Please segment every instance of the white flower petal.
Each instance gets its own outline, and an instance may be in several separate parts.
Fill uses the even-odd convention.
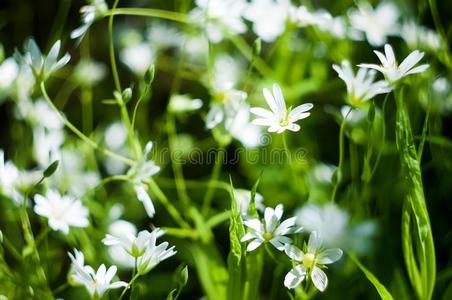
[[[323,292],[326,288],[328,284],[328,279],[326,275],[319,267],[315,266],[314,266],[312,271],[311,274],[311,278],[314,285],[319,291]]]
[[[284,284],[287,288],[292,289],[296,288],[305,278],[306,276],[306,272],[301,265],[297,265],[299,266],[294,267],[290,272],[286,274],[284,281]]]
[[[318,257],[316,261],[320,264],[329,264],[333,263],[337,261],[342,257],[343,253],[343,252],[341,249],[337,248],[331,248],[333,249],[328,249],[321,252]]]

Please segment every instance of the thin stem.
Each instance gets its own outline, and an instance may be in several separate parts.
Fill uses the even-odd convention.
[[[221,224],[230,219],[230,215],[231,215],[230,211],[225,211],[213,216],[209,219],[206,221],[206,225],[211,228],[213,228]]]
[[[157,197],[159,201],[163,204],[168,212],[171,216],[181,227],[186,228],[190,228],[190,225],[184,220],[179,212],[171,203],[152,178],[150,178],[149,182],[149,186],[150,188]]]
[[[21,261],[22,259],[21,255],[18,251],[5,235],[3,237],[3,242],[2,242],[8,250],[13,256],[17,261]]]
[[[289,167],[290,169],[294,180],[296,180],[297,177],[296,172],[293,165],[292,156],[287,143],[287,139],[285,134],[283,132],[282,137],[283,145],[285,154],[287,158]]]
[[[346,120],[352,110],[351,106],[342,121],[339,134],[339,161],[336,174],[336,180],[333,187],[332,197],[332,201],[334,202],[336,197],[338,187],[341,181],[342,177],[342,168],[344,157],[344,135]]]
[[[190,204],[190,199],[188,195],[183,172],[182,165],[175,160],[177,159],[170,158],[171,163],[175,179],[176,189],[179,196],[184,206],[186,207]],[[167,115],[167,126],[168,138],[170,154],[174,151],[176,140],[176,128],[174,116],[170,112]]]
[[[195,240],[199,238],[199,236],[198,232],[194,229],[179,228],[165,227],[160,228],[165,232],[165,235],[174,236],[174,237],[183,238],[187,238]]]
[[[47,93],[44,82],[41,82],[40,85],[41,91],[45,99],[51,108],[56,112],[60,119],[65,125],[67,127],[76,135],[85,142],[93,148],[114,159],[121,161],[126,164],[130,166],[135,165],[135,161],[120,155],[100,146],[95,142],[84,134],[73,125],[56,107],[51,100]]]
[[[122,300],[126,293],[128,289],[130,289],[133,284],[140,275],[140,273],[136,273],[128,284],[124,289],[120,295],[119,300]]]
[[[389,94],[387,94],[383,102],[381,115],[382,121],[382,136],[381,143],[379,147],[376,160],[374,165],[371,171],[368,181],[369,182],[375,173],[380,161],[385,142],[386,134],[385,112],[387,102]]]
[[[40,233],[35,240],[36,247],[39,247],[40,244],[48,234],[51,230],[50,227],[46,226],[41,230],[41,232]]]
[[[215,192],[215,186],[212,182],[217,181],[220,175],[224,158],[224,152],[225,152],[223,148],[219,148],[216,155],[215,164],[212,171],[211,178],[210,178],[208,187],[203,200],[202,214],[205,216],[208,214]]]
[[[134,16],[151,17],[169,20],[184,23],[190,23],[189,19],[187,15],[176,12],[169,11],[157,9],[143,8],[116,8],[114,7],[105,14],[111,16],[116,15],[127,15]]]
[[[114,14],[108,14],[110,15],[108,24],[109,38],[109,46],[110,60],[112,72],[114,79],[115,86],[117,91],[121,92],[122,91],[118,73],[117,69],[117,65],[116,63],[114,47],[113,30],[113,20]],[[119,0],[115,0],[115,1],[112,7],[112,11],[116,11],[115,10],[118,4]]]

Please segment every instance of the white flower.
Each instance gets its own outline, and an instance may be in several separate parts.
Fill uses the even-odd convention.
[[[388,83],[384,80],[374,82],[375,75],[375,71],[362,68],[359,69],[356,75],[354,74],[350,64],[347,60],[344,60],[340,66],[337,65],[333,65],[333,69],[336,71],[339,76],[345,83],[347,87],[348,98],[348,102],[355,106],[357,106],[379,94],[389,93],[392,89]]]
[[[143,256],[150,242],[152,242],[153,234],[146,230],[141,230],[136,237],[134,234],[127,234],[124,236],[116,236],[108,234],[106,236],[102,241],[106,246],[120,245],[130,255],[134,257],[138,257]],[[165,233],[158,228],[153,231],[157,238],[163,235]]]
[[[57,191],[49,190],[44,197],[38,193],[34,198],[36,204],[33,210],[39,215],[48,218],[48,223],[51,228],[56,231],[60,231],[65,234],[69,234],[69,226],[78,227],[86,227],[89,225],[88,214],[88,209],[82,204],[80,200],[76,200],[69,196],[61,196]]]
[[[253,0],[247,7],[244,13],[244,17],[253,23],[253,32],[265,42],[272,42],[284,32],[286,25],[286,23],[290,15],[291,5],[289,0]]]
[[[413,67],[424,57],[424,53],[417,50],[412,52],[404,59],[399,66],[397,62],[392,48],[389,44],[386,44],[384,48],[385,50],[385,55],[378,51],[374,51],[378,57],[382,65],[370,64],[361,64],[357,66],[361,67],[374,69],[382,73],[390,84],[394,84],[401,79],[411,74],[420,73],[425,71],[429,66],[428,64],[424,64],[416,67]]]
[[[104,15],[108,10],[108,6],[104,0],[93,0],[91,5],[82,6],[80,10],[82,21],[82,25],[76,29],[71,32],[70,36],[73,40],[78,38],[82,39],[85,34],[91,25],[98,19],[104,16]]]
[[[193,99],[191,98],[187,95],[172,95],[170,99],[169,105],[168,109],[172,112],[175,113],[181,113],[179,114],[195,111],[201,108],[203,104],[202,100],[200,99]]]
[[[300,126],[294,122],[306,118],[311,114],[308,112],[314,105],[310,103],[306,103],[298,106],[292,109],[290,108],[287,110],[285,100],[280,87],[278,84],[273,84],[273,94],[266,88],[263,89],[263,93],[266,101],[271,110],[272,111],[258,107],[253,107],[250,111],[254,114],[260,117],[252,122],[254,125],[268,126],[268,132],[274,132],[281,133],[287,130],[296,132],[300,130]]]
[[[383,2],[380,4],[374,10],[370,4],[366,2],[362,2],[358,4],[358,10],[350,11],[349,16],[350,21],[354,29],[364,32],[369,43],[373,46],[382,46],[387,40],[387,36],[392,35],[397,35],[399,26],[397,22],[399,16],[399,12],[396,6],[389,2]]]
[[[242,19],[242,14],[247,2],[243,0],[196,0],[197,7],[190,12],[190,18],[195,22],[203,26],[206,30],[206,34],[210,41],[217,43],[221,41],[225,34],[240,34],[246,32],[247,28]]]
[[[441,46],[441,39],[439,35],[434,31],[427,28],[419,25],[412,21],[408,21],[401,26],[400,33],[400,37],[403,38],[410,48],[414,49],[418,48],[422,48],[426,50],[438,50]]]
[[[163,233],[158,227],[151,232],[148,240],[147,241],[147,246],[144,254],[139,257],[137,263],[137,268],[138,272],[142,275],[146,274],[159,264],[162,261],[178,253],[174,250],[175,246],[168,248],[169,244],[168,242],[164,242],[158,245],[156,243],[157,238],[159,238]]]
[[[51,163],[61,157],[60,151],[61,147],[64,142],[65,138],[63,130],[56,129],[52,130],[47,130],[42,127],[35,127],[33,130],[33,145],[34,155],[36,160],[41,167],[47,167]]]
[[[101,298],[109,289],[114,289],[123,287],[127,286],[127,283],[123,281],[118,281],[111,283],[111,281],[115,275],[117,271],[117,267],[113,265],[108,268],[103,264],[98,268],[97,272],[90,266],[84,264],[84,257],[83,253],[74,248],[74,256],[72,253],[68,253],[69,256],[72,262],[72,272],[71,276],[74,281],[79,284],[83,285],[88,291],[91,297]]]
[[[60,59],[58,61],[58,57],[60,50],[61,43],[59,39],[52,47],[49,52],[47,56],[44,56],[34,40],[30,38],[25,46],[25,54],[22,56],[18,53],[15,54],[16,59],[24,63],[30,67],[35,77],[41,80],[45,80],[51,73],[56,71],[62,68],[68,63],[70,59],[70,55],[67,53]]]
[[[154,51],[148,43],[143,42],[135,45],[130,46],[126,48],[121,51],[120,58],[125,65],[135,74],[139,76],[145,75],[145,73],[155,61],[155,55]]]
[[[243,102],[237,109],[235,115],[230,115],[226,123],[227,126],[226,129],[230,135],[242,143],[244,147],[249,148],[255,148],[261,145],[263,141],[263,135],[260,127],[255,125],[251,123],[250,118],[250,106],[247,102]]]
[[[23,196],[20,192],[18,188],[18,183],[21,176],[19,170],[12,161],[6,161],[5,163],[4,151],[0,149],[0,192],[4,195],[12,199],[18,204],[23,202]]]
[[[148,216],[152,218],[155,213],[155,209],[153,204],[147,192],[147,187],[146,183],[148,183],[150,177],[154,175],[160,171],[160,167],[156,165],[154,161],[150,160],[147,158],[151,151],[153,146],[153,142],[148,142],[145,147],[142,161],[140,162],[129,170],[128,174],[132,176],[134,184],[134,189],[137,197],[139,201],[143,203],[145,209]]]
[[[4,90],[8,90],[12,84],[13,84],[19,74],[19,67],[14,58],[6,58],[0,65],[0,91],[3,92]]]
[[[372,243],[371,237],[376,233],[376,226],[375,222],[368,220],[354,225],[350,224],[350,218],[347,211],[332,203],[329,203],[321,206],[316,204],[306,204],[296,212],[297,219],[296,223],[304,228],[308,232],[316,231],[321,238],[326,247],[339,247],[343,249],[351,249],[354,253],[361,254],[365,253],[370,250]]]
[[[287,288],[292,289],[296,287],[308,276],[310,277],[315,287],[322,292],[325,290],[328,284],[328,278],[321,268],[325,265],[334,263],[341,258],[343,253],[341,249],[337,248],[327,249],[321,249],[322,241],[316,231],[313,231],[310,235],[306,251],[304,252],[295,246],[287,244],[284,249],[287,255],[294,261],[300,263],[292,269],[285,277],[284,284]]]
[[[121,244],[116,244],[108,247],[108,252],[111,259],[114,263],[120,267],[130,269],[134,267],[135,258],[130,255],[124,248]],[[115,221],[109,225],[108,230],[109,235],[116,237],[125,239],[129,236],[135,236],[137,233],[137,227],[132,223],[121,219]],[[109,217],[116,214],[119,215],[123,213],[114,211],[122,209],[114,205],[110,210]]]
[[[167,23],[159,22],[154,22],[148,27],[147,37],[154,47],[158,49],[164,49],[174,47],[178,47],[182,45],[184,41],[183,34],[174,27],[169,26]]]
[[[263,242],[270,242],[274,247],[280,251],[284,251],[284,245],[292,243],[292,240],[284,235],[302,232],[302,227],[295,226],[296,217],[289,218],[282,222],[281,221],[283,213],[283,204],[278,204],[275,209],[268,207],[266,208],[264,214],[264,222],[262,223],[259,219],[255,218],[244,220],[244,225],[251,229],[251,232],[246,233],[240,241],[243,242],[251,240],[247,247],[247,251],[252,251],[259,247]]]
[[[249,211],[249,209],[251,202],[251,191],[244,189],[234,189],[234,194],[238,211],[243,216],[247,215]],[[261,194],[257,193],[256,192],[254,200],[256,209],[262,212],[266,209],[263,203],[263,197]]]
[[[88,86],[88,87],[97,85],[106,75],[106,68],[104,64],[92,60],[86,59],[82,59],[75,68],[74,72],[74,76],[78,83],[82,84],[84,86]]]

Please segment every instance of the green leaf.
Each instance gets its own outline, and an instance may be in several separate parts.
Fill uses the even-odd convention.
[[[374,274],[361,264],[361,262],[353,255],[348,254],[351,259],[358,267],[372,284],[375,288],[380,296],[382,300],[392,300],[393,298],[392,296],[383,284],[381,284]]]
[[[54,174],[54,173],[57,169],[59,164],[59,160],[57,160],[53,162],[44,170],[43,175],[46,179],[47,178]]]
[[[436,275],[436,264],[434,244],[431,227],[424,194],[420,164],[416,147],[414,143],[409,114],[406,108],[403,97],[403,88],[396,97],[397,112],[396,117],[396,144],[401,157],[402,173],[405,190],[405,195],[402,216],[402,245],[407,271],[411,284],[419,299],[431,299],[435,283]]]

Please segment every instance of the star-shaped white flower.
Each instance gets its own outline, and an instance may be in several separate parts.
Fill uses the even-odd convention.
[[[148,247],[152,241],[154,234],[158,238],[165,233],[158,228],[154,230],[154,233],[148,232],[150,231],[144,230],[140,231],[137,236],[132,234],[128,234],[124,236],[114,236],[109,234],[102,240],[105,245],[110,246],[117,245],[121,245],[125,251],[129,254],[134,257],[139,257],[143,255]]]
[[[268,132],[274,132],[281,133],[287,130],[296,132],[300,130],[300,126],[294,122],[306,118],[310,115],[309,110],[313,108],[313,104],[307,103],[298,106],[292,109],[292,108],[287,109],[286,106],[285,100],[280,87],[278,84],[273,84],[273,94],[266,88],[263,89],[263,93],[266,101],[271,110],[272,111],[258,107],[254,107],[250,109],[252,113],[260,117],[251,122],[256,125],[268,126]]]
[[[358,106],[364,102],[372,98],[378,94],[382,94],[390,92],[392,89],[388,83],[384,80],[374,82],[375,74],[375,70],[369,70],[365,68],[360,68],[355,76],[348,60],[344,60],[341,65],[333,65],[333,69],[337,72],[339,76],[345,83],[347,87],[348,98],[348,102],[354,106]]]
[[[49,190],[45,196],[37,194],[34,198],[36,203],[34,210],[37,214],[47,218],[49,226],[54,230],[63,232],[64,234],[68,234],[70,226],[77,227],[87,227],[89,223],[88,216],[89,212],[87,208],[82,204],[80,200],[77,200],[69,196],[61,196],[57,191]]]
[[[127,286],[127,283],[123,281],[111,282],[117,271],[117,267],[113,265],[107,269],[103,263],[96,272],[92,267],[84,264],[84,257],[83,253],[74,248],[74,256],[72,253],[68,253],[69,256],[72,262],[72,273],[71,277],[75,282],[84,286],[88,291],[91,297],[101,298],[109,289],[114,289],[123,287]]]
[[[79,39],[81,40],[88,30],[91,25],[98,19],[102,17],[108,10],[108,6],[104,0],[93,0],[91,5],[86,5],[80,8],[81,17],[82,21],[82,25],[71,32],[70,37],[73,39]]]
[[[281,222],[281,220],[283,213],[283,204],[278,204],[275,209],[268,207],[265,209],[264,216],[264,222],[262,223],[260,219],[254,218],[248,219],[243,222],[245,226],[251,229],[251,232],[246,233],[240,241],[243,242],[251,240],[247,247],[247,251],[252,251],[259,247],[263,242],[270,242],[274,247],[280,251],[283,251],[286,244],[290,244],[292,240],[284,235],[298,233],[302,231],[303,228],[295,225],[296,217],[293,217]]]
[[[374,69],[382,73],[390,84],[394,84],[401,79],[411,74],[420,73],[425,71],[429,66],[428,64],[424,64],[416,67],[413,67],[424,57],[424,53],[417,50],[412,52],[404,59],[399,66],[397,62],[392,48],[389,44],[385,44],[385,55],[378,51],[374,51],[378,57],[382,65],[370,64],[359,64],[358,67],[369,68]]]
[[[319,290],[323,292],[326,288],[328,284],[328,278],[321,268],[325,265],[334,263],[342,257],[343,252],[340,248],[322,249],[321,246],[323,242],[315,230],[310,235],[306,251],[304,252],[295,246],[294,245],[286,244],[284,249],[287,255],[294,261],[298,263],[285,277],[284,284],[287,288],[291,289],[295,288],[308,276],[310,277],[315,287]]]
[[[157,245],[156,242],[158,237],[162,236],[163,233],[158,227],[151,232],[147,241],[145,251],[142,256],[139,257],[137,263],[137,271],[142,275],[147,273],[157,266],[160,262],[169,258],[176,254],[175,245],[168,248],[169,244],[168,242],[163,242]]]

